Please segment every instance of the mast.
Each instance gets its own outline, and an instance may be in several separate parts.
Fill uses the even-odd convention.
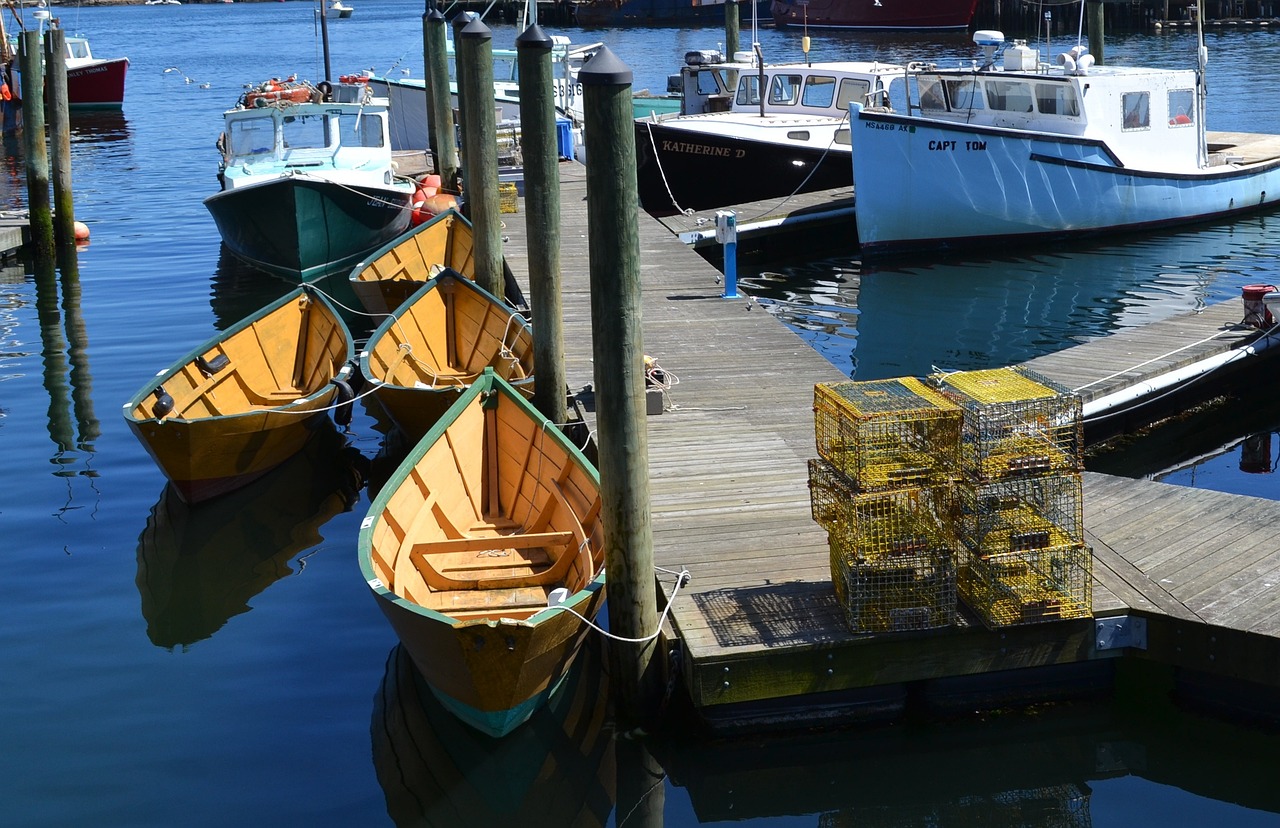
[[[1198,62],[1197,69],[1197,88],[1196,92],[1197,104],[1197,140],[1198,166],[1204,169],[1208,164],[1208,159],[1205,118],[1206,114],[1207,83],[1206,79],[1207,61],[1207,48],[1204,41],[1203,20],[1203,0],[1197,0],[1196,7],[1198,48],[1197,53]]]

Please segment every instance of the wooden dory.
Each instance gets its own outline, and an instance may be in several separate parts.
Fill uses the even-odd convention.
[[[534,368],[532,331],[526,320],[472,281],[448,269],[422,287],[378,327],[359,356],[363,376],[375,385],[374,394],[392,419],[412,443],[420,439],[484,369],[492,367],[499,376],[531,394]]]
[[[186,502],[204,501],[253,481],[300,451],[314,433],[318,419],[348,396],[354,346],[348,327],[323,295],[305,286],[294,291],[197,348],[150,381],[122,407],[126,422]]]
[[[352,290],[363,306],[371,313],[390,313],[445,268],[451,268],[467,278],[474,278],[473,233],[471,224],[458,212],[449,208],[391,241],[355,267],[349,277]]]
[[[473,383],[395,471],[374,501],[358,535],[358,560],[381,608],[429,686],[447,709],[475,728],[493,736],[505,735],[530,717],[557,688],[591,629],[573,612],[593,620],[604,600],[604,564],[598,474],[588,460],[514,388],[489,370]]]

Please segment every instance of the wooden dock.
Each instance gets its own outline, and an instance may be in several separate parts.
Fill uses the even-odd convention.
[[[1129,655],[1170,666],[1187,683],[1210,678],[1216,695],[1225,682],[1237,684],[1238,698],[1264,698],[1280,689],[1280,567],[1280,503],[1089,473],[1085,475],[1085,527],[1094,551],[1094,618],[988,630],[967,615],[959,626],[939,631],[851,635],[832,591],[826,533],[811,517],[806,461],[816,456],[812,415],[813,384],[847,378],[749,298],[723,299],[719,273],[659,222],[641,213],[639,221],[643,291],[643,348],[677,381],[665,395],[664,412],[647,418],[656,564],[671,570],[687,568],[693,579],[674,601],[670,618],[685,689],[703,719],[720,730],[898,715],[911,700],[937,708],[995,702],[1016,690],[1033,699],[1110,687],[1116,658]],[[1243,311],[1239,300],[1040,358],[1031,367],[1093,399],[1164,372],[1175,362],[1204,358],[1239,346],[1257,333],[1232,327]],[[562,265],[568,378],[574,393],[592,386],[585,169],[573,162],[562,164]],[[524,214],[506,215],[507,258],[518,275],[526,274]]]

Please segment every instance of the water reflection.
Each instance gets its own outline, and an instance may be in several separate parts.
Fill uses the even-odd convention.
[[[82,142],[97,144],[125,140],[131,137],[129,122],[123,111],[117,110],[77,110],[72,112],[70,123],[71,139],[73,143]]]
[[[368,465],[327,420],[302,451],[261,479],[207,503],[192,506],[185,503],[170,484],[166,484],[139,538],[136,582],[150,641],[161,648],[187,647],[216,633],[232,616],[249,611],[249,601],[279,579],[292,574],[291,559],[324,541],[319,529],[334,516],[353,508],[365,478]]]
[[[663,745],[660,757],[674,784],[686,788],[699,824],[777,819],[815,814],[821,826],[1084,826],[1127,824],[1235,825],[1273,823],[1280,812],[1280,791],[1273,783],[1279,770],[1273,736],[1177,711],[1150,685],[1131,700],[1109,704],[1079,704],[992,713],[982,720],[972,718],[779,738]],[[1155,801],[1178,802],[1172,821],[1155,818]],[[1125,819],[1137,802],[1150,818]],[[1246,813],[1266,819],[1240,819]]]
[[[397,645],[388,656],[385,676],[375,696],[371,730],[374,765],[386,799],[387,812],[397,826],[430,826],[479,828],[605,826],[613,807],[616,787],[614,746],[606,702],[608,683],[597,637],[590,638],[559,692],[526,723],[503,739],[494,739],[467,726],[443,708],[425,684],[402,647]]]
[[[1274,216],[1256,216],[1222,225],[1193,228],[1180,233],[1134,235],[1119,240],[1013,254],[963,258],[953,256],[863,264],[855,254],[798,263],[743,276],[740,285],[838,367],[859,379],[926,374],[935,366],[958,370],[980,369],[1021,362],[1088,339],[1198,309],[1208,304],[1239,296],[1242,285],[1276,280],[1280,261],[1266,234]]]

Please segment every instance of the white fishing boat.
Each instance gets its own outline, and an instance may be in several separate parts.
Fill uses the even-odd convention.
[[[343,0],[333,0],[328,7],[328,17],[333,18],[346,19],[352,16],[354,9],[353,7],[344,3]]]
[[[1181,70],[1099,66],[1081,45],[1050,58],[1019,40],[1007,44],[999,31],[978,31],[973,38],[985,56],[962,68],[940,69],[931,64],[911,63],[904,79],[911,97],[903,110],[880,105],[856,106],[852,135],[857,231],[863,254],[1021,242],[1160,227],[1220,218],[1266,207],[1280,199],[1280,136],[1246,133],[1206,132],[1204,72],[1208,56],[1201,35],[1198,68]]]

